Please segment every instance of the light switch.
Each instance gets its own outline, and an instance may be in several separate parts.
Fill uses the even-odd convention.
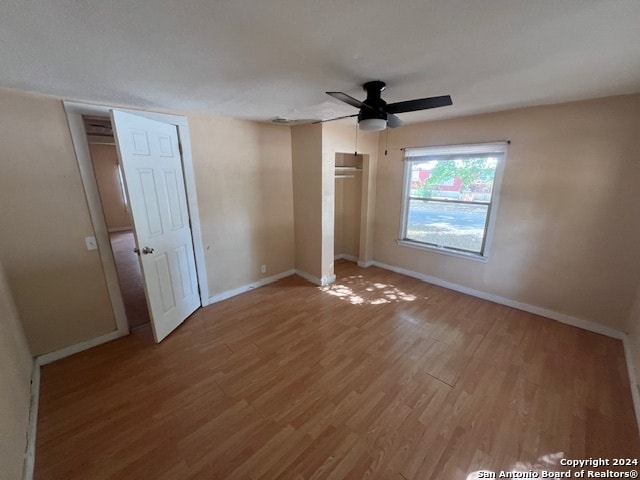
[[[98,249],[97,242],[95,236],[86,236],[85,239],[87,250],[96,250]]]

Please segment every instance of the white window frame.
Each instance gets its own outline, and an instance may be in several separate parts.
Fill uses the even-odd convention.
[[[398,244],[404,246],[484,262],[488,261],[498,209],[500,193],[507,154],[508,142],[483,143],[408,148],[404,148],[404,167],[401,220]],[[438,246],[407,239],[406,234],[410,200],[412,164],[417,161],[424,161],[426,157],[434,157],[443,156],[477,154],[487,154],[496,153],[500,154],[497,162],[492,191],[491,199],[488,205],[488,219],[485,226],[484,241],[483,249],[480,253],[468,252],[444,246]]]

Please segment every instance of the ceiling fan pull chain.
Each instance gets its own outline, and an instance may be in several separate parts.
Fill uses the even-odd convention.
[[[357,156],[358,152],[357,153],[358,141],[358,126],[356,123],[355,134],[355,149],[354,156]]]
[[[388,150],[388,142],[389,130],[387,127],[386,131],[385,148],[385,153],[384,151],[385,156],[387,156]]]

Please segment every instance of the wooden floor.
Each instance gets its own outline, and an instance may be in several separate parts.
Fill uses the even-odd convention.
[[[111,246],[114,256],[120,289],[122,296],[128,323],[130,329],[149,323],[150,319],[144,289],[142,275],[140,265],[136,253],[134,253],[135,243],[133,231],[114,232],[109,234]]]
[[[375,268],[361,269],[348,262],[338,262],[336,284],[322,290],[295,276],[200,310],[164,342],[154,346],[149,329],[43,367],[36,456],[35,479],[325,479],[473,479],[478,470],[568,470],[558,465],[559,458],[637,458],[640,449],[621,342]]]

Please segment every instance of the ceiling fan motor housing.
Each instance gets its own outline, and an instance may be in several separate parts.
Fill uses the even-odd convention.
[[[367,98],[362,102],[371,108],[361,108],[358,117],[358,121],[369,119],[380,119],[387,120],[386,103],[381,97],[381,93],[385,90],[386,84],[381,81],[371,81],[363,84],[363,88],[367,93]]]

